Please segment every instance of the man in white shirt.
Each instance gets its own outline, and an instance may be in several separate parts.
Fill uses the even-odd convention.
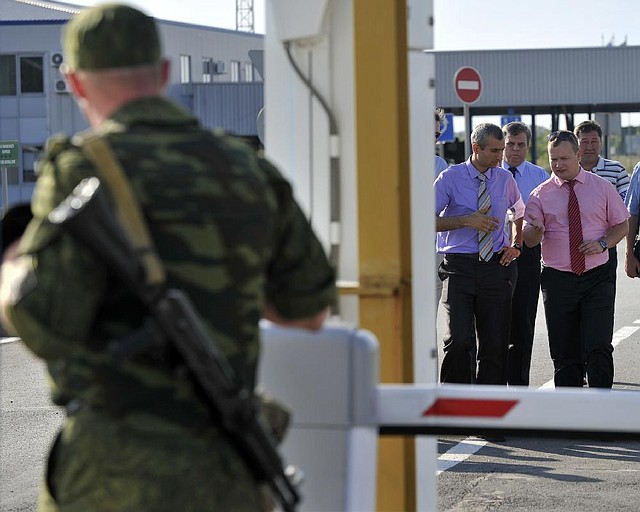
[[[596,121],[588,120],[577,125],[573,131],[578,140],[581,153],[580,166],[587,171],[592,172],[610,182],[616,189],[621,198],[624,200],[629,187],[630,179],[625,167],[620,162],[601,157],[600,153],[602,146],[602,129]],[[609,268],[615,287],[617,276],[617,251],[615,245],[609,249]]]

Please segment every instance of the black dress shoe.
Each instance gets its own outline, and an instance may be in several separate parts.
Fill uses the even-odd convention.
[[[490,434],[492,435],[485,435],[479,436],[483,439],[488,442],[494,442],[496,443],[501,442],[505,442],[506,440],[507,439],[503,436],[497,435]]]

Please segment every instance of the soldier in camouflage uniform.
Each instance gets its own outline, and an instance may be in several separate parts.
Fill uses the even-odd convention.
[[[259,321],[262,316],[285,325],[319,329],[335,296],[334,275],[321,246],[293,198],[290,185],[273,166],[235,139],[203,130],[192,116],[160,95],[168,78],[168,62],[162,59],[155,21],[135,9],[119,4],[106,4],[84,10],[70,21],[63,35],[67,81],[92,127],[92,134],[49,140],[31,205],[34,217],[21,239],[5,252],[0,295],[5,323],[21,336],[25,344],[48,364],[54,403],[67,406],[68,415],[51,452],[39,506],[44,511],[252,511],[265,509],[260,490],[240,456],[219,432],[210,413],[197,396],[191,381],[176,371],[166,354],[144,353],[120,362],[105,348],[109,340],[117,340],[138,327],[147,313],[139,301],[82,244],[47,221],[47,214],[67,196],[82,179],[98,173],[82,151],[83,140],[97,133],[105,137],[125,172],[146,219],[156,249],[167,271],[167,286],[185,290],[246,388],[253,389],[259,352]]]

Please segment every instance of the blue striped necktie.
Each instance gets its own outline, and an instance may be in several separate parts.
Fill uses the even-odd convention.
[[[478,231],[479,251],[479,260],[486,262],[490,260],[493,254],[493,237],[491,232]],[[486,177],[483,173],[478,176],[480,180],[480,184],[478,192],[478,209],[481,213],[486,214],[490,213],[491,209],[491,199],[486,184]]]

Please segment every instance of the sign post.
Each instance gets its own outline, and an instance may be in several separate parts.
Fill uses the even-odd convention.
[[[3,214],[7,212],[9,202],[8,193],[8,168],[18,167],[19,142],[14,140],[9,140],[7,141],[0,141],[0,167],[2,183],[2,210]]]
[[[482,93],[482,81],[479,73],[475,68],[467,66],[458,69],[454,75],[454,89],[458,97],[463,103],[464,120],[465,130],[465,156],[467,157],[471,154],[470,131],[470,124],[469,105],[475,103],[480,97]]]

